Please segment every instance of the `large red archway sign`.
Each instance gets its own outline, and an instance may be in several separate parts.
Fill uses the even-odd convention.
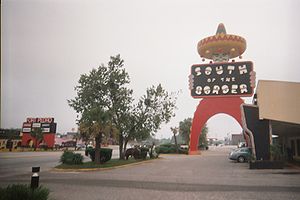
[[[208,119],[217,114],[222,113],[227,114],[231,116],[242,126],[241,113],[240,106],[245,102],[239,97],[218,97],[214,98],[204,98],[200,101],[198,106],[194,114],[194,116],[191,129],[190,138],[190,147],[189,154],[191,155],[200,154],[200,150],[199,152],[198,147],[199,136],[201,135],[201,131],[204,125],[208,120]]]
[[[219,24],[216,34],[200,40],[197,47],[200,58],[213,60],[205,64],[196,64],[191,67],[191,72],[189,79],[191,94],[192,98],[202,98],[194,114],[190,136],[190,143],[189,154],[192,155],[201,153],[198,149],[199,136],[204,125],[208,119],[217,114],[222,113],[227,114],[232,117],[242,126],[241,111],[240,105],[244,103],[241,97],[248,97],[252,96],[255,85],[255,73],[253,70],[253,63],[250,61],[236,62],[233,60],[229,63],[229,59],[240,57],[246,49],[246,40],[239,36],[226,33],[225,27],[223,24]],[[248,144],[249,139],[245,133],[244,136]]]

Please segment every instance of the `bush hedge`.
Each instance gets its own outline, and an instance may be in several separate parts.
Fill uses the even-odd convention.
[[[134,158],[137,159],[146,159],[148,151],[149,151],[149,148],[145,147],[136,148],[139,150],[137,151],[135,151],[133,155]]]
[[[176,151],[176,147],[178,149],[178,153],[181,154],[188,154],[188,149],[179,148],[181,147],[178,145],[173,144],[167,143],[169,144],[163,144],[156,147],[155,149],[158,154],[164,153],[165,154],[173,153],[177,153]]]
[[[0,188],[0,200],[48,200],[49,196],[49,189],[46,188],[41,186],[33,190],[31,189],[29,185],[21,184],[12,184],[14,185],[10,185],[5,188]]]
[[[114,150],[107,148],[101,148],[100,151],[100,162],[103,163],[104,163],[110,160],[112,156],[112,151]],[[94,163],[95,159],[95,149],[90,147],[86,149],[85,154],[86,156],[90,156],[91,159]]]
[[[135,148],[130,148],[126,150],[125,155],[126,160],[128,160],[129,156],[131,156],[135,158],[136,160],[141,159],[146,159],[147,155],[149,151],[149,148],[145,147],[133,147]]]
[[[60,162],[64,164],[75,165],[82,164],[83,162],[83,156],[79,153],[74,153],[73,151],[69,151],[65,150],[60,159]]]

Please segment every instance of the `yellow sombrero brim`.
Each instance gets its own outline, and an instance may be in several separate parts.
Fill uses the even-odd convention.
[[[246,40],[243,38],[239,36],[221,33],[216,35],[205,38],[199,41],[198,46],[197,45],[199,55],[204,58],[211,59],[213,54],[225,54],[229,55],[229,58],[234,58],[239,56],[243,54],[246,49]]]

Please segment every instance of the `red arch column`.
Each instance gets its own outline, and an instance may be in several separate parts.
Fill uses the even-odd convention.
[[[217,114],[222,113],[227,114],[233,117],[241,126],[242,128],[241,112],[240,105],[245,102],[239,97],[220,97],[216,98],[204,98],[200,101],[198,106],[194,114],[194,116],[191,129],[190,138],[190,147],[189,154],[191,155],[200,154],[200,151],[198,149],[198,139],[201,133],[201,131],[204,125],[208,120],[208,119]]]

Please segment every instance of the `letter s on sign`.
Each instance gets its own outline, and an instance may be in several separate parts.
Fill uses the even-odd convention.
[[[200,67],[196,67],[195,70],[196,76],[202,75],[201,74],[201,68]]]

